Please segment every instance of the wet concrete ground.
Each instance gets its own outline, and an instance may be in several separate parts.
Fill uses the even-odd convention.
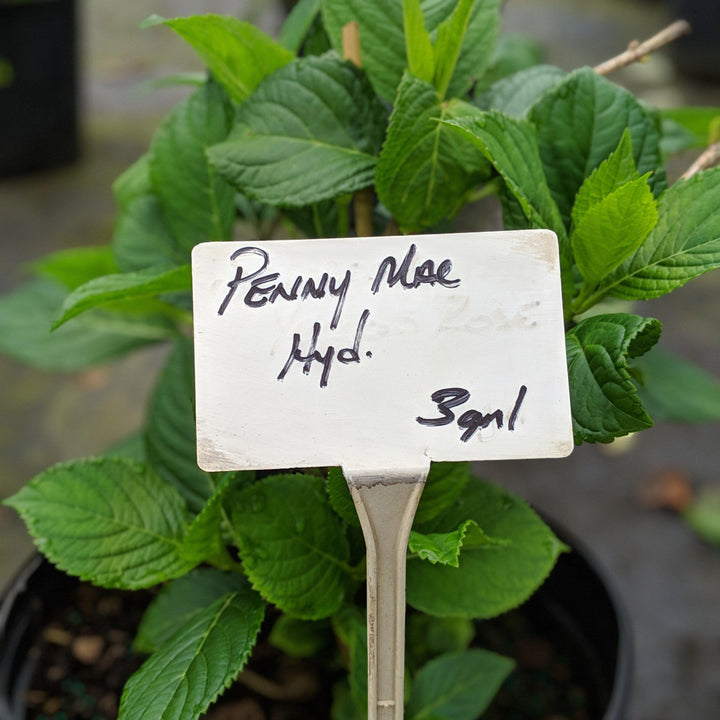
[[[704,545],[674,516],[645,508],[637,499],[638,486],[655,473],[679,468],[699,487],[718,483],[718,423],[698,428],[665,424],[642,434],[628,452],[612,456],[599,447],[582,446],[567,460],[499,463],[478,467],[480,473],[517,491],[586,540],[615,579],[633,619],[637,644],[636,678],[631,720],[711,720],[720,714],[720,548]],[[0,182],[0,290],[6,290],[21,282],[23,264],[53,249],[109,242],[113,221],[112,180],[145,149],[155,124],[180,95],[176,89],[147,94],[136,89],[139,82],[180,70],[199,69],[198,61],[168,30],[138,31],[138,22],[153,12],[168,16],[208,11],[242,12],[271,32],[279,25],[279,10],[273,3],[226,0],[134,0],[124,3],[95,0],[83,4],[84,70],[84,154],[79,164],[47,173]],[[137,427],[162,351],[150,350],[97,370],[66,376],[56,376],[28,369],[0,357],[0,498],[8,495],[52,462],[94,453]],[[567,69],[602,61],[623,49],[632,38],[645,37],[664,27],[668,19],[662,2],[606,0],[510,0],[506,7],[506,28],[539,38],[548,48],[548,60]],[[720,273],[707,275],[664,299],[648,303],[637,311],[664,320],[664,343],[720,376]],[[686,103],[720,106],[720,87],[706,86],[678,77],[665,53],[612,78],[630,86],[646,101],[666,107]],[[5,582],[32,549],[21,523],[6,508],[0,508],[0,584]]]

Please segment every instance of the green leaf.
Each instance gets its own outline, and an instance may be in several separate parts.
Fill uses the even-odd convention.
[[[118,267],[122,272],[129,272],[151,268],[164,269],[186,264],[190,261],[189,249],[183,249],[175,238],[163,214],[158,197],[153,193],[138,195],[127,202],[118,215],[113,236],[112,247]]]
[[[162,648],[182,626],[186,625],[192,618],[229,593],[240,591],[250,594],[248,581],[242,574],[225,572],[212,568],[202,567],[192,570],[187,574],[168,583],[152,601],[144,613],[133,644],[135,651],[149,654]]]
[[[159,200],[167,224],[180,246],[188,252],[197,243],[208,241],[221,241],[230,239],[235,215],[234,191],[228,183],[220,177],[208,161],[206,151],[209,147],[226,139],[232,125],[233,110],[221,87],[210,81],[176,106],[155,133],[151,146],[150,171],[154,190]]]
[[[377,153],[383,138],[385,123],[385,112],[361,72],[350,63],[342,62],[333,52],[319,57],[315,56],[297,60],[274,74],[261,84],[252,96],[240,109],[232,139],[210,149],[209,156],[221,174],[248,196],[270,205],[301,206],[319,202],[372,184]]]
[[[514,667],[514,661],[483,649],[473,649],[457,653],[443,655],[427,663],[417,674],[414,680],[406,714],[409,720],[473,720],[481,715],[490,703],[502,683]]]
[[[72,318],[90,309],[113,302],[151,298],[163,294],[191,290],[190,265],[184,265],[170,270],[156,270],[152,268],[129,273],[108,275],[91,280],[70,293],[62,304],[61,317],[53,324],[53,329],[60,326]]]
[[[167,644],[151,656],[127,683],[121,699],[118,720],[194,720],[205,712],[218,695],[233,682],[248,659],[263,620],[264,604],[256,594],[247,588],[228,593],[194,615]]]
[[[433,533],[425,534],[415,531],[410,532],[408,549],[422,560],[426,560],[433,564],[441,564],[458,568],[461,548],[479,548],[484,546],[505,545],[506,542],[488,537],[474,520],[467,520],[455,530],[447,533]]]
[[[407,600],[414,608],[433,615],[454,617],[483,618],[495,616],[524,602],[547,577],[563,547],[551,531],[523,501],[501,489],[472,477],[461,495],[435,519],[416,529],[426,534],[451,532],[467,520],[473,520],[487,536],[507,541],[507,545],[466,547],[462,549],[458,568],[431,564],[419,559],[409,559],[407,566]]]
[[[395,96],[397,87],[408,65],[401,0],[322,0],[323,19],[334,48],[340,52],[342,48],[342,26],[354,20],[359,24],[364,68],[377,93],[390,102]],[[460,97],[467,91],[475,78],[480,77],[490,61],[498,38],[501,22],[499,10],[500,0],[478,0],[472,13],[449,89],[450,97]],[[438,27],[451,16],[457,4],[457,0],[420,0],[425,26],[433,38],[438,36]]]
[[[201,470],[197,464],[194,394],[194,369],[193,346],[191,340],[179,339],[159,377],[149,407],[146,435],[146,445],[149,462],[164,479],[178,489],[194,513],[200,512],[215,491],[217,482],[212,475]]]
[[[6,503],[17,510],[25,522],[39,550],[61,569],[99,586],[132,589],[147,587],[185,573],[193,566],[181,556],[182,543],[188,518],[184,503],[175,489],[165,483],[150,469],[120,458],[72,461],[54,466],[37,476]]]
[[[441,122],[477,112],[473,107],[461,101],[454,100],[443,104],[431,85],[405,74],[400,85],[396,102],[390,121],[387,137],[379,158],[376,175],[376,187],[379,198],[391,212],[403,231],[410,232],[429,227],[448,215],[452,215],[461,207],[465,193],[476,184],[487,164],[467,139]]]
[[[701,492],[683,513],[683,517],[690,527],[705,541],[714,544],[720,544],[720,491],[716,488],[710,488]]]
[[[326,483],[326,490],[330,504],[333,509],[342,519],[347,524],[353,527],[360,527],[360,523],[350,491],[341,469],[337,467],[333,467],[328,469],[328,475]]]
[[[151,158],[150,153],[145,153],[121,174],[117,177],[112,186],[113,194],[118,207],[121,211],[126,209],[127,206],[132,200],[141,195],[147,194],[152,192],[152,183],[150,175],[150,168]]]
[[[303,658],[315,656],[333,645],[333,636],[331,624],[328,620],[316,621],[301,620],[287,615],[281,615],[273,626],[268,639],[270,643],[292,658]]]
[[[430,35],[426,28],[423,14],[419,0],[402,0],[403,22],[409,73],[419,79],[429,83],[433,81],[435,67],[433,45]]]
[[[50,280],[38,279],[26,284],[0,299],[0,351],[31,366],[50,371],[71,372],[112,359],[140,346],[172,337],[176,333],[165,321],[150,317],[134,318],[115,313],[111,315],[94,312],[88,313],[51,333],[52,322],[57,318],[67,294],[67,289]]]
[[[628,314],[607,314],[592,317],[582,321],[566,334],[566,344],[575,442],[609,442],[618,437],[651,427],[653,423],[643,408],[627,367],[628,360],[646,353],[659,339],[661,328],[659,321]]]
[[[271,476],[238,493],[233,508],[232,521],[240,543],[240,553],[247,574],[256,589],[268,600],[286,612],[301,619],[314,620],[330,616],[339,609],[345,596],[349,574],[349,547],[339,520],[330,507],[321,479],[300,474]]]
[[[571,210],[576,194],[586,177],[617,148],[625,129],[629,127],[637,170],[641,175],[658,170],[660,165],[659,132],[656,120],[630,93],[597,74],[590,68],[580,68],[543,95],[529,113],[530,121],[535,125],[542,164],[547,182],[565,224],[569,227]],[[651,183],[657,192],[663,188],[665,180],[656,174]]]
[[[455,70],[468,29],[472,13],[478,0],[458,0],[452,14],[439,25],[434,49],[435,57],[435,70],[433,80],[433,84],[441,98],[445,97]],[[410,64],[409,69],[412,74],[416,74]],[[419,76],[422,80],[425,77]]]
[[[438,515],[460,495],[470,479],[470,464],[463,462],[432,462],[427,479],[415,516],[415,522],[418,526],[430,520]]]
[[[647,183],[647,175],[641,177],[635,168],[630,133],[626,130],[616,151],[598,166],[585,181],[578,192],[572,212],[573,226],[571,241],[575,260],[588,288],[593,288],[607,275],[624,261],[640,246],[657,222],[658,214],[654,197]]]
[[[368,655],[366,614],[354,605],[346,605],[332,619],[334,630],[341,643],[347,648],[348,676],[351,697],[355,711],[355,716],[361,718],[367,718],[368,692]]]
[[[494,109],[511,116],[519,118],[524,118],[530,108],[541,97],[543,93],[554,87],[566,77],[566,73],[559,68],[548,65],[536,65],[510,75],[494,83],[488,90],[477,97],[475,103],[482,109],[487,110]]]
[[[143,28],[163,23],[171,28],[192,46],[210,70],[217,81],[222,84],[234,102],[241,103],[248,98],[263,78],[290,62],[294,55],[252,24],[230,16],[208,14],[165,19],[156,15],[149,18],[143,23]]]
[[[720,204],[720,167],[698,173],[688,180],[679,181],[661,195],[658,201],[658,222],[640,248],[601,283],[598,290],[623,299],[651,299],[668,293],[707,271],[720,267],[720,213],[716,212]]]
[[[299,0],[294,6],[288,15],[284,22],[280,32],[279,39],[280,44],[288,50],[294,53],[299,52],[304,40],[313,24],[320,10],[320,0]]]
[[[644,356],[634,361],[631,368],[640,375],[641,383],[637,388],[638,393],[647,412],[657,421],[695,423],[717,422],[720,418],[720,380],[690,362],[671,353],[658,346]]]
[[[110,245],[100,247],[80,247],[57,251],[38,260],[33,262],[30,267],[35,274],[55,280],[71,290],[97,277],[119,272]]]

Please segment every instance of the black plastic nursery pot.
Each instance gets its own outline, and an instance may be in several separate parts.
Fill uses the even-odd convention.
[[[0,178],[52,167],[73,161],[79,153],[76,0],[0,0]]]
[[[632,673],[632,642],[628,619],[615,591],[587,552],[564,533],[558,533],[565,542],[571,543],[575,550],[562,556],[550,577],[532,599],[521,608],[498,619],[479,623],[478,635],[501,645],[509,627],[516,633],[518,623],[530,628],[529,641],[524,641],[525,655],[528,647],[535,648],[552,644],[551,655],[562,659],[563,666],[572,672],[570,697],[562,700],[563,717],[591,720],[623,720],[626,716]],[[71,602],[81,584],[57,570],[39,556],[34,556],[22,569],[0,602],[0,719],[5,720],[25,720],[37,716],[37,711],[28,709],[27,697],[33,676],[43,661],[38,642],[56,605]],[[535,696],[546,694],[543,685],[553,683],[554,661],[540,669],[532,659],[526,669],[521,667],[526,661],[517,658],[519,671],[510,676],[488,712],[490,718],[522,718],[545,717],[545,711],[534,712]],[[522,696],[522,709],[508,709],[518,694]],[[324,720],[316,709],[309,716]],[[68,679],[68,692],[77,692]],[[86,717],[105,717],[94,711]],[[111,682],[120,683],[116,671]]]

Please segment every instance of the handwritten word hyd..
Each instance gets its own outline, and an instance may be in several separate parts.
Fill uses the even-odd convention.
[[[322,299],[328,294],[338,299],[330,325],[331,330],[337,328],[351,281],[351,272],[347,269],[341,281],[324,271],[319,280],[298,275],[289,283],[277,280],[281,276],[278,272],[261,275],[270,264],[270,259],[267,252],[258,247],[246,246],[231,253],[230,260],[234,262],[243,259],[252,260],[253,256],[260,258],[261,266],[246,275],[245,266],[239,263],[234,279],[227,283],[229,289],[218,310],[218,316],[223,314],[242,283],[249,283],[243,299],[245,305],[252,308],[259,308],[269,303],[273,304],[278,298],[287,301],[305,300],[309,297],[316,299]]]
[[[411,269],[417,249],[413,242],[409,248],[398,269],[397,260],[394,256],[387,256],[380,264],[371,287],[373,295],[377,293],[387,272],[386,282],[390,288],[399,283],[406,289],[415,289],[422,284],[429,284],[433,287],[436,283],[444,287],[453,288],[460,284],[460,278],[451,279],[447,277],[452,270],[453,265],[451,259],[444,259],[435,269],[435,262],[429,258],[414,268],[411,279]]]
[[[470,392],[464,388],[452,387],[438,390],[431,394],[431,400],[436,403],[440,417],[428,418],[417,417],[416,421],[422,425],[434,427],[448,425],[455,421],[455,413],[450,409],[460,406],[470,399]],[[477,430],[486,428],[495,422],[498,429],[502,429],[504,425],[504,414],[501,408],[486,414],[474,409],[470,409],[462,413],[457,420],[458,427],[464,431],[460,438],[462,442],[468,442]],[[522,384],[510,414],[507,427],[508,431],[514,431],[520,409],[527,392],[527,387]]]
[[[312,337],[307,353],[303,354],[300,348],[301,337],[299,333],[294,333],[293,338],[292,348],[286,362],[277,378],[279,381],[284,379],[294,362],[302,363],[304,375],[308,375],[314,362],[319,363],[323,367],[320,379],[320,387],[326,387],[333,362],[335,358],[343,365],[360,362],[360,345],[364,328],[370,314],[370,310],[366,309],[362,312],[356,330],[353,346],[343,348],[336,352],[335,347],[331,345],[326,349],[325,353],[321,353],[317,348],[318,341],[322,326],[318,322],[314,322]],[[364,354],[368,357],[373,357],[369,351]]]

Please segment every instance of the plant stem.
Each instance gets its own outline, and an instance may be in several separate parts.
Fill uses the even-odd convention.
[[[637,61],[644,61],[649,54],[682,36],[690,33],[692,29],[689,23],[684,20],[678,20],[647,40],[641,43],[634,41],[629,45],[628,50],[596,66],[594,70],[597,74],[605,76],[610,74]]]
[[[717,142],[707,147],[705,150],[689,168],[685,172],[681,177],[681,179],[688,179],[697,173],[713,166],[720,162],[720,142]]]
[[[372,212],[374,201],[372,189],[368,187],[357,191],[354,196],[354,203],[355,229],[358,237],[367,237],[375,234],[372,220]],[[343,26],[342,31],[342,38],[343,58],[352,62],[357,68],[362,68],[362,55],[359,24],[355,20]]]

